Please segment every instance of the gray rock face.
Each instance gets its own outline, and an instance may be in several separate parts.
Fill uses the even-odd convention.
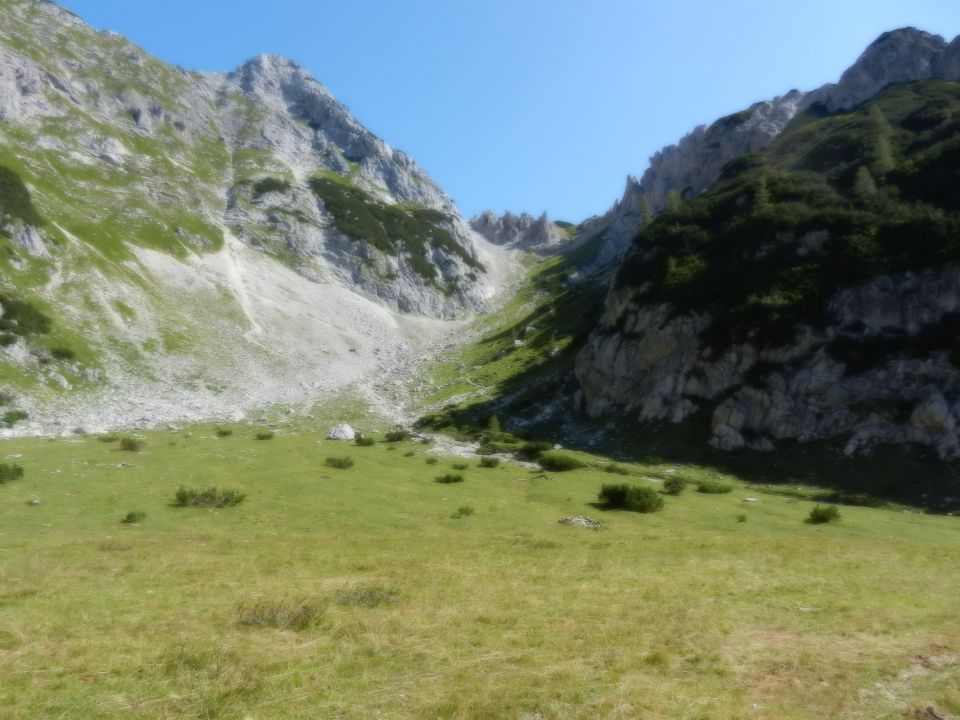
[[[452,317],[483,306],[493,289],[482,271],[440,247],[428,247],[425,260],[436,269],[436,278],[425,279],[421,259],[377,250],[363,238],[348,238],[336,230],[325,206],[310,190],[309,180],[320,173],[343,179],[385,204],[408,203],[441,212],[444,227],[471,258],[478,256],[477,238],[452,201],[414,161],[367,130],[306,70],[285,58],[262,54],[231,72],[204,74],[169,67],[115,34],[94,31],[58,5],[30,0],[0,0],[0,118],[12,132],[33,137],[16,140],[0,125],[0,143],[27,163],[45,187],[60,186],[60,177],[42,177],[46,163],[33,161],[37,151],[52,151],[68,172],[78,168],[112,175],[113,184],[99,183],[96,199],[77,192],[66,198],[36,195],[35,202],[51,221],[69,226],[73,217],[94,217],[104,205],[177,235],[188,248],[201,251],[216,242],[216,228],[227,226],[243,242],[283,259],[312,280],[343,283],[393,309],[437,317]],[[257,180],[281,178],[288,189],[264,194],[253,191]],[[28,230],[17,239],[31,254],[42,248]],[[188,228],[181,211],[209,228],[206,234]],[[136,243],[135,223],[129,223],[128,242]]]
[[[960,36],[948,45],[942,37],[911,28],[905,28],[881,35],[842,76],[838,83],[826,85],[812,92],[791,91],[783,96],[755,104],[744,111],[696,128],[676,144],[663,148],[650,159],[650,165],[639,181],[629,177],[623,197],[605,214],[591,219],[581,225],[581,236],[603,236],[604,244],[600,251],[604,261],[617,257],[629,246],[642,224],[644,199],[651,212],[662,211],[671,192],[689,196],[701,194],[716,182],[724,165],[734,158],[766,147],[778,136],[795,116],[817,102],[831,111],[848,110],[866,101],[891,83],[935,78],[956,81],[960,80]]]
[[[474,230],[493,244],[531,252],[541,255],[548,255],[552,254],[569,242],[569,237],[562,229],[549,220],[545,212],[538,219],[528,214],[515,215],[509,212],[500,217],[492,211],[486,211],[470,220],[470,225]]]
[[[576,373],[581,389],[578,400],[584,412],[593,417],[629,412],[644,420],[679,422],[698,412],[710,413],[711,444],[726,451],[745,447],[772,451],[775,441],[789,439],[803,441],[839,437],[847,438],[846,452],[854,453],[876,442],[919,443],[934,447],[944,459],[960,457],[957,422],[960,417],[960,371],[946,351],[929,352],[918,358],[910,353],[885,353],[877,363],[864,369],[851,368],[828,352],[829,343],[845,340],[868,344],[874,340],[911,338],[960,309],[960,272],[951,267],[928,272],[876,277],[867,284],[839,291],[830,304],[838,320],[824,331],[806,330],[790,346],[764,350],[750,344],[733,345],[718,356],[703,348],[698,335],[712,323],[705,314],[673,315],[668,307],[635,305],[631,289],[611,294],[602,324],[577,359]],[[755,373],[758,368],[775,369],[758,380]]]

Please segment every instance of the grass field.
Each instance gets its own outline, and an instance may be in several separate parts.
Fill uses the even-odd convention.
[[[588,455],[589,469],[550,474],[511,462],[481,469],[477,459],[446,458],[427,465],[431,447],[410,441],[362,447],[322,440],[322,434],[300,430],[258,442],[251,427],[233,426],[231,436],[218,438],[213,427],[144,435],[146,449],[136,454],[89,436],[66,440],[11,440],[0,443],[0,461],[21,463],[26,476],[0,487],[0,716],[7,720],[46,718],[778,718],[896,718],[931,706],[946,717],[960,716],[960,518],[842,506],[840,523],[804,524],[814,503],[763,492],[732,477],[697,467],[623,465],[633,476],[609,474]],[[689,489],[654,515],[607,511],[593,505],[602,483],[627,482],[654,487],[674,475],[734,483],[730,494],[709,495]],[[235,488],[247,495],[242,504],[222,509],[171,506],[179,486]],[[587,514],[603,522],[600,531],[560,525],[561,516]],[[434,478],[455,471],[465,476],[463,483],[439,484]],[[353,458],[349,469],[326,467],[326,457]],[[140,523],[120,523],[131,510],[147,514]]]

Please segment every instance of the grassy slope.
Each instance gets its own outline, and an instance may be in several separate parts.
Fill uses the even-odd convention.
[[[194,428],[193,435],[149,433],[143,454],[124,453],[94,439],[5,441],[2,456],[19,455],[27,477],[0,487],[0,697],[5,718],[215,717],[566,718],[897,718],[905,708],[932,705],[947,713],[960,713],[960,635],[955,612],[958,519],[845,507],[840,524],[815,527],[802,523],[812,504],[762,493],[738,483],[731,495],[668,497],[665,512],[652,516],[600,511],[591,505],[601,484],[615,477],[595,468],[546,477],[513,463],[491,471],[472,467],[461,485],[438,485],[432,478],[451,469],[452,459],[427,466],[422,445],[347,447],[303,431],[257,442],[250,427],[237,427],[232,437],[216,440],[212,428]],[[321,623],[302,631],[240,626],[240,607],[260,600],[307,602],[327,607]],[[168,506],[178,485],[238,487],[249,495],[245,503],[229,510],[175,509]],[[359,588],[396,590],[397,601],[374,608],[337,603],[337,591]],[[716,475],[698,468],[631,466],[640,485],[680,472],[694,479]],[[601,532],[560,526],[560,516],[587,512],[605,522]],[[326,469],[323,458],[348,454],[357,462],[351,470]],[[129,510],[144,510],[148,518],[136,527],[118,523]],[[457,520],[450,515],[466,504],[475,515]]]

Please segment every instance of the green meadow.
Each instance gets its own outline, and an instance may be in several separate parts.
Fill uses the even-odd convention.
[[[0,463],[22,464],[25,476],[0,485],[0,716],[7,720],[46,718],[705,718],[917,718],[930,707],[947,717],[960,714],[960,517],[928,515],[901,507],[841,507],[838,523],[805,523],[815,503],[770,492],[704,466],[618,464],[614,474],[605,459],[578,453],[586,468],[556,473],[509,460],[483,468],[479,458],[446,457],[415,439],[364,447],[323,439],[322,428],[279,429],[271,440],[256,440],[258,429],[238,424],[219,436],[213,426],[142,434],[143,450],[131,452],[91,435],[57,440],[21,439],[0,442]],[[609,510],[596,501],[604,483],[627,483],[659,490],[675,476],[690,481],[682,495],[664,495],[664,510],[648,514]],[[174,505],[180,489],[231,489],[246,495],[240,503],[224,508]],[[560,518],[583,514],[602,522],[599,530],[563,525]],[[700,480],[734,486],[729,493],[696,492]],[[327,465],[327,458],[352,458],[349,468]],[[462,474],[464,482],[438,483],[445,474]]]

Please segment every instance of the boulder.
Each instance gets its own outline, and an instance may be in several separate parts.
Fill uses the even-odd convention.
[[[341,423],[329,430],[326,436],[327,439],[336,440],[341,440],[350,441],[354,440],[356,434],[353,428],[349,424]]]

